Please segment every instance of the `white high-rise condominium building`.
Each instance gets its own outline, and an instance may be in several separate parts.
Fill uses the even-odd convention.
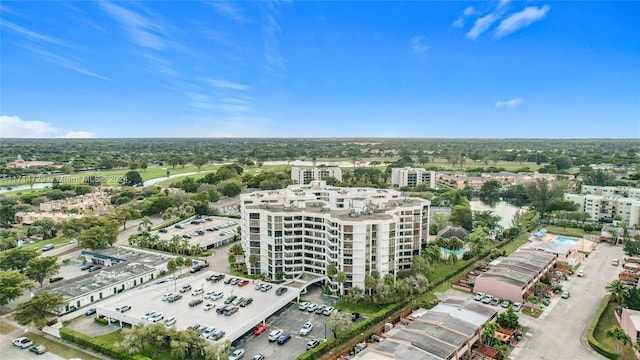
[[[323,277],[327,275],[327,265],[333,264],[348,276],[343,289],[355,286],[364,288],[364,278],[374,270],[382,276],[410,268],[414,256],[420,254],[422,245],[427,243],[428,235],[430,202],[424,199],[403,197],[397,190],[364,188],[344,188],[329,186],[323,181],[314,181],[307,185],[292,185],[285,189],[269,191],[261,191],[241,195],[241,235],[247,268],[253,273],[263,273],[274,279],[280,278],[293,279],[305,273]],[[334,290],[341,289],[338,283],[327,279]]]
[[[436,181],[435,177],[435,171],[431,171],[420,168],[414,168],[406,167],[404,168],[393,168],[391,176],[392,185],[396,185],[400,187],[414,187],[419,185],[425,183],[431,188],[435,188]]]
[[[307,168],[293,167],[291,171],[291,179],[298,184],[308,184],[314,180],[322,180],[327,177],[335,177],[338,181],[342,181],[342,173],[341,168],[337,167],[329,167]]]
[[[586,212],[590,215],[591,219],[598,221],[611,220],[618,215],[621,223],[629,226],[640,225],[640,199],[624,197],[616,195],[606,195],[578,194],[564,193],[564,199],[579,204],[578,210]]]

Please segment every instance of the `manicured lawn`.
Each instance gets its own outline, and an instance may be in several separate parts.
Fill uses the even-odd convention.
[[[27,337],[33,341],[37,345],[43,345],[46,347],[47,351],[55,354],[60,356],[65,359],[78,358],[85,360],[102,360],[99,358],[84,352],[68,346],[49,339],[36,334],[31,333],[27,333]]]
[[[569,236],[576,237],[580,237],[578,238],[584,237],[585,234],[596,235],[600,236],[600,232],[592,232],[586,233],[583,229],[575,228],[566,228],[550,225],[542,226],[547,229],[549,233],[559,235]]]
[[[536,318],[538,318],[543,312],[542,310],[532,309],[527,308],[523,307],[521,311],[523,314]]]
[[[432,269],[431,273],[426,278],[432,283],[444,278],[448,275],[455,272],[459,269],[463,268],[475,260],[459,260],[455,263],[451,263],[450,261],[439,261],[432,265]]]
[[[54,246],[56,246],[68,243],[71,239],[64,237],[56,237],[58,238],[49,239],[36,242],[25,245],[21,247],[21,249],[32,250],[38,250],[42,249],[43,246],[49,244],[54,244]],[[44,255],[48,254],[45,252],[43,252]]]
[[[354,305],[353,306],[345,304],[342,300],[339,300],[334,307],[341,310],[346,311],[353,313],[359,313],[365,315],[371,315],[376,313],[384,307],[384,306],[379,305],[371,303]]]
[[[507,255],[509,255],[515,251],[518,248],[524,244],[528,243],[528,238],[530,235],[530,233],[526,232],[519,236],[514,240],[502,248],[502,249],[506,251]]]
[[[617,304],[613,302],[610,302],[600,318],[600,319],[594,331],[594,338],[603,345],[615,352],[616,346],[616,342],[613,340],[606,337],[605,334],[606,330],[615,327],[619,327],[614,312]],[[623,347],[620,355],[619,360],[631,360],[635,359],[631,346],[628,345]]]
[[[50,189],[32,189],[34,190],[28,189],[22,189],[20,190],[13,190],[0,194],[0,198],[3,197],[12,197],[26,195],[42,193],[44,193]]]
[[[12,325],[0,322],[0,333],[4,334],[8,334],[18,329]]]

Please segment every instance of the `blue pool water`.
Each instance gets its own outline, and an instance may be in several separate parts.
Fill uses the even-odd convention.
[[[562,244],[566,244],[575,245],[579,240],[575,238],[564,237],[562,236],[558,236],[554,241],[554,242]]]
[[[457,257],[461,257],[464,254],[465,250],[466,249],[460,249],[456,251],[455,250],[455,255],[456,253]],[[441,247],[441,251],[446,254],[449,255],[453,252],[449,249],[448,249]]]

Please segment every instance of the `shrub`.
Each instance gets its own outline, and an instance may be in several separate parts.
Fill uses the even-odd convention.
[[[149,358],[140,354],[132,355],[126,354],[115,350],[111,341],[105,339],[93,338],[87,335],[80,333],[68,328],[62,328],[60,331],[61,338],[79,345],[87,347],[106,355],[121,360],[152,360]]]
[[[608,358],[614,360],[618,359],[619,355],[605,346],[595,339],[593,335],[596,327],[601,317],[608,305],[610,301],[610,296],[606,295],[597,310],[588,328],[587,335],[587,340],[589,344],[595,351]]]

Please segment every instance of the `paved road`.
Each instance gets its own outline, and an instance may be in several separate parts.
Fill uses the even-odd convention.
[[[214,172],[216,170],[203,170],[205,171],[195,172],[184,173],[172,175],[168,176],[170,177],[165,176],[157,178],[149,179],[143,182],[144,187],[156,184],[163,181],[170,179],[187,176],[199,174],[204,173]]]
[[[0,358],[9,360],[32,360],[36,358],[40,360],[59,360],[63,358],[49,352],[39,355],[30,352],[26,349],[21,349],[12,345],[13,339],[4,335],[0,335]]]
[[[586,342],[586,329],[602,299],[606,294],[605,285],[617,277],[620,267],[615,267],[610,264],[611,259],[624,257],[622,248],[604,244],[600,244],[584,263],[582,268],[585,272],[585,278],[572,277],[564,286],[572,293],[570,299],[562,299],[558,296],[554,298],[550,306],[540,318],[536,319],[525,316],[521,317],[523,325],[530,327],[530,335],[516,349],[509,358],[523,360],[544,359],[548,360],[563,359],[603,359],[603,357],[593,351]]]

